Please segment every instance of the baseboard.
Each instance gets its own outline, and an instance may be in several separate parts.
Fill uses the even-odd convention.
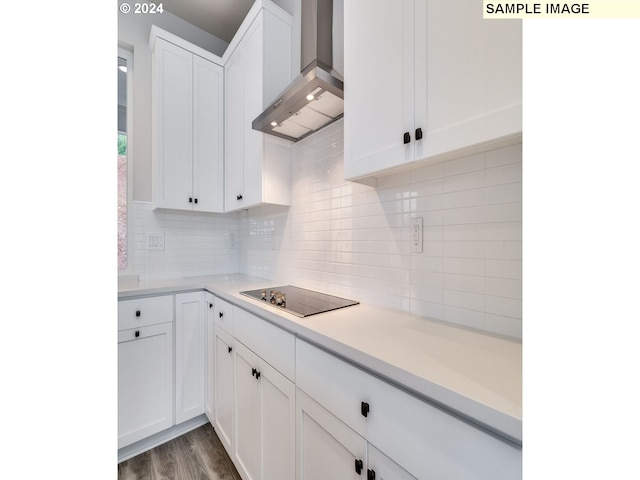
[[[192,430],[210,422],[206,416],[203,414],[198,416],[153,435],[118,450],[118,464],[133,457],[180,436]]]

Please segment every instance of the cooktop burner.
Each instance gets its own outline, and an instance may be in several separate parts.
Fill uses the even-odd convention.
[[[288,285],[240,292],[243,295],[256,299],[261,300],[275,307],[285,310],[290,313],[299,317],[304,317],[358,304],[359,302],[335,296]]]

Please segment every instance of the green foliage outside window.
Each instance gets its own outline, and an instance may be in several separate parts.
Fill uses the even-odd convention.
[[[126,155],[127,153],[127,135],[125,134],[119,133],[118,136],[118,154],[121,155]]]

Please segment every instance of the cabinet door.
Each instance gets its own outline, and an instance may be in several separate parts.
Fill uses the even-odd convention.
[[[217,434],[229,455],[233,459],[234,417],[234,389],[235,375],[234,371],[235,365],[234,357],[235,353],[233,347],[234,343],[232,337],[222,329],[215,327],[215,374],[214,397],[215,425]]]
[[[205,307],[207,312],[206,331],[206,356],[205,379],[205,413],[211,424],[213,425],[215,421],[214,406],[214,386],[215,364],[215,334],[214,330],[215,326],[214,315],[214,296],[207,292],[205,296]]]
[[[422,84],[423,90],[426,82],[428,114],[423,156],[430,157],[501,139],[522,132],[522,22],[518,20],[508,20],[494,23],[485,21],[477,12],[482,8],[482,0],[419,0],[426,5],[426,38],[417,40],[417,59],[428,61],[427,78]]]
[[[246,479],[256,480],[260,479],[260,469],[261,425],[260,390],[260,378],[257,374],[259,363],[257,356],[237,341],[235,358],[236,388],[235,421],[236,428],[235,445],[236,467],[242,472],[241,476]]]
[[[294,480],[295,476],[295,388],[294,384],[271,366],[262,361],[259,368],[262,400],[262,480]]]
[[[372,478],[376,480],[418,480],[402,468],[392,460],[377,449],[373,445],[369,444],[368,447],[368,466],[367,470],[368,478]]]
[[[224,75],[222,67],[193,54],[193,174],[192,178],[194,203],[193,208],[200,211],[215,212],[223,212],[223,184],[224,180],[223,163],[223,139],[224,125],[223,110],[224,100],[223,81]]]
[[[296,450],[297,480],[356,479],[362,479],[366,466],[366,441],[325,409],[297,388],[296,393],[297,402],[296,407],[296,425],[297,433]]]
[[[118,337],[118,449],[173,426],[173,323],[163,323],[119,332]]]
[[[194,292],[176,295],[176,416],[176,424],[180,423],[204,413],[205,346],[206,335],[205,330],[204,292]]]
[[[243,197],[245,205],[254,205],[260,203],[263,197],[263,156],[264,152],[263,143],[264,133],[252,129],[252,121],[263,112],[263,16],[258,16],[243,40],[244,86],[244,191]]]
[[[225,78],[226,90],[226,110],[225,175],[225,210],[230,211],[242,207],[243,201],[244,192],[244,82],[243,54],[239,47],[226,66]]]
[[[345,33],[345,92],[345,178],[356,178],[370,172],[376,172],[412,161],[414,157],[415,134],[414,103],[414,53],[415,11],[414,0],[403,0],[399,3],[382,0],[350,0],[344,4]],[[404,139],[405,132],[409,134],[411,141],[405,144]]]
[[[154,196],[156,208],[192,208],[188,200],[192,196],[193,114],[192,106],[193,90],[192,53],[161,39],[157,38],[154,56],[155,62],[155,110],[154,119],[155,123],[156,173],[156,191]]]

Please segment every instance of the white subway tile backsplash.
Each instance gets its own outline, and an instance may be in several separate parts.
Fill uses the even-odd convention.
[[[489,277],[508,278],[515,279],[522,279],[522,260],[485,259],[484,264],[484,268],[486,268],[486,276]]]
[[[480,188],[485,186],[485,169],[476,171],[445,177],[443,179],[443,192],[450,192]]]

